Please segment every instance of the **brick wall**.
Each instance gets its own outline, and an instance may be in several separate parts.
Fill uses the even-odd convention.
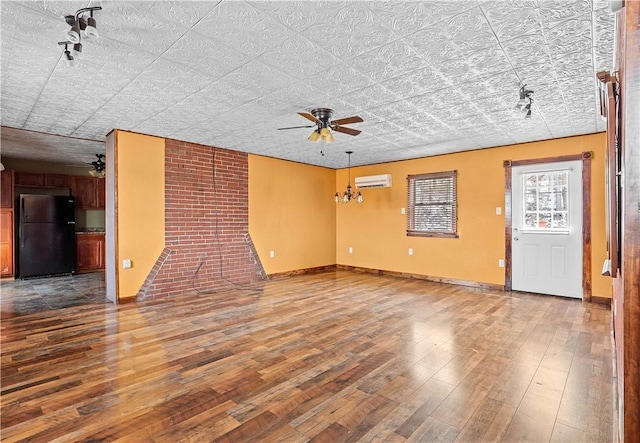
[[[165,248],[137,296],[138,300],[152,297],[173,296],[188,292],[213,291],[265,279],[265,274],[248,232],[248,156],[244,153],[174,140],[165,139]]]

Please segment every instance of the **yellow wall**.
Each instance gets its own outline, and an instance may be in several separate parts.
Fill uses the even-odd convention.
[[[249,154],[249,228],[251,236],[266,273],[271,274],[336,264],[336,241],[336,205],[333,200],[335,177],[334,170]],[[270,251],[274,251],[275,256],[270,259]]]
[[[593,151],[592,172],[592,292],[594,296],[611,297],[611,281],[599,273],[606,254],[604,196],[604,153],[607,136],[600,134],[568,138],[383,164],[352,168],[351,177],[392,173],[393,184],[391,188],[363,190],[364,203],[338,204],[336,218],[336,258],[337,264],[408,273],[458,280],[504,285],[504,269],[498,267],[498,260],[504,258],[505,249],[504,234],[504,199],[505,187],[503,161],[547,157]],[[406,215],[401,214],[401,209],[407,206],[406,176],[410,174],[455,170],[457,170],[459,239],[416,237],[406,237]],[[343,191],[347,181],[347,170],[339,170],[336,175],[336,189]],[[502,207],[502,215],[496,215],[496,207]],[[414,256],[408,256],[408,248],[413,248]],[[353,247],[353,254],[348,252],[349,247]]]
[[[116,252],[118,299],[135,297],[164,247],[165,217],[164,182],[165,139],[122,131],[117,131],[116,136]],[[133,268],[123,270],[122,259],[131,259]]]

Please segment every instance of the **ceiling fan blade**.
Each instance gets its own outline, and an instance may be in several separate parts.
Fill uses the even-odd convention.
[[[334,126],[331,128],[335,131],[343,133],[350,135],[355,136],[361,133],[361,131],[359,130],[354,129],[345,127],[338,126]]]
[[[335,120],[331,122],[332,124],[339,125],[357,123],[363,122],[362,118],[358,116],[353,116],[351,117],[343,118]]]
[[[289,129],[304,128],[311,128],[316,126],[314,125],[306,125],[304,126],[297,126],[291,127],[277,128],[277,130],[285,130]]]
[[[303,117],[315,123],[319,122],[318,121],[312,114],[303,112],[299,112],[298,114]]]

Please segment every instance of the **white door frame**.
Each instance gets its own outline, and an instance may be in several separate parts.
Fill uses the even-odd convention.
[[[591,167],[592,152],[583,152],[580,154],[568,155],[536,159],[516,160],[518,161],[505,160],[503,164],[505,171],[505,290],[512,291],[512,166],[518,166],[577,160],[582,160],[582,250],[582,300],[591,303],[592,291],[591,282]]]

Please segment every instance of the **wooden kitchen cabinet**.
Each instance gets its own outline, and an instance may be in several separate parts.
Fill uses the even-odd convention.
[[[0,209],[0,277],[10,277],[14,275],[14,231],[13,226],[14,222],[12,209]]]
[[[72,189],[72,194],[76,199],[76,208],[81,209],[104,209],[104,194],[105,190],[104,185],[104,179],[77,176],[73,178]]]
[[[68,175],[56,174],[45,174],[44,181],[44,185],[47,187],[69,187],[70,178]]]
[[[105,257],[104,259],[105,249],[105,234],[83,233],[78,233],[76,236],[76,249],[77,253],[76,262],[76,267],[77,273],[95,272],[104,269]]]
[[[14,192],[14,188],[13,171],[9,170],[5,170],[0,173],[0,208],[13,208]]]
[[[106,181],[105,179],[95,178],[96,182],[97,204],[97,208],[100,209],[105,209],[105,196],[106,192],[105,191]]]
[[[15,175],[14,178],[16,186],[34,186],[41,187],[45,186],[45,174],[41,173],[34,173],[18,171],[15,171]]]

